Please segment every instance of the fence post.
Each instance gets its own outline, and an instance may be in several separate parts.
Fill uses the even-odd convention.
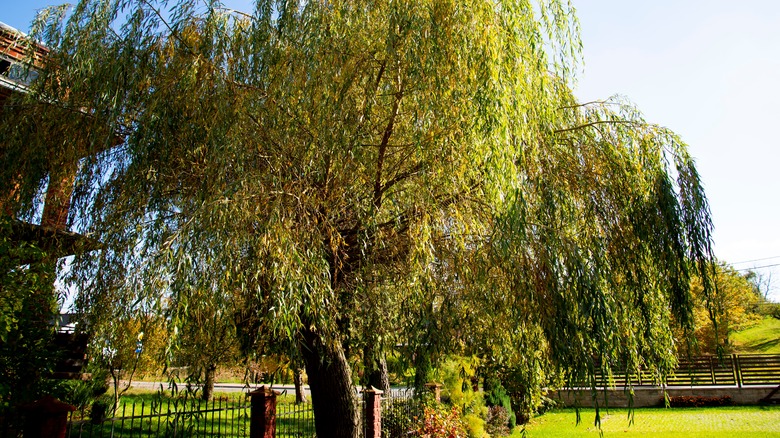
[[[431,383],[427,383],[424,385],[426,389],[428,389],[433,395],[435,402],[440,403],[441,401],[441,391],[442,385],[438,383],[432,382]]]
[[[269,387],[261,386],[260,388],[248,393],[251,399],[250,422],[250,438],[274,438],[275,434],[276,398],[278,394]]]
[[[24,430],[24,438],[65,438],[67,427],[67,418],[68,412],[76,411],[76,407],[61,401],[49,395],[46,395],[40,399],[27,405],[22,408],[25,413]]]
[[[713,385],[717,385],[717,382],[715,370],[715,365],[713,361],[713,356],[709,356],[709,365],[710,369],[711,381]]]
[[[735,354],[732,355],[733,358],[735,370],[735,375],[737,380],[737,384],[740,389],[743,385],[742,376],[741,363],[740,365],[739,355]]]
[[[366,422],[366,438],[381,438],[382,434],[381,413],[381,402],[383,391],[382,391],[372,387],[364,391],[365,398]]]

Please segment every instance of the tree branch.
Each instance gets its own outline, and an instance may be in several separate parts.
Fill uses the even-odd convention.
[[[604,124],[627,125],[636,125],[638,126],[645,125],[645,123],[633,121],[625,120],[600,120],[591,122],[585,124],[572,127],[555,130],[554,133],[558,134],[563,133],[584,129],[590,127]]]

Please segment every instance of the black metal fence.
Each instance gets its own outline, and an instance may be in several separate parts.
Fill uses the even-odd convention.
[[[125,438],[166,437],[210,437],[239,438],[250,437],[250,402],[244,393],[228,397],[219,397],[210,402],[206,402],[193,398],[182,400],[167,398],[160,401],[141,399],[123,402],[112,416],[104,419],[94,419],[87,413],[74,412],[70,415],[66,436],[70,438],[84,438],[121,437]],[[313,410],[310,402],[297,404],[282,402],[276,406],[276,437],[315,437],[315,431]]]
[[[315,429],[313,409],[310,401],[305,403],[291,404],[277,404],[276,409],[276,437],[315,437]]]
[[[415,419],[422,415],[422,406],[419,400],[414,397],[414,389],[410,388],[395,388],[384,394],[381,402],[382,408],[382,436],[386,438],[403,437],[408,436],[408,430],[413,426]]]
[[[71,414],[66,436],[74,438],[127,437],[153,437],[162,436],[174,438],[179,437],[249,437],[249,402],[242,393],[235,397],[219,397],[210,402],[193,399],[136,400],[122,403],[112,416],[104,419],[88,417],[77,412]]]

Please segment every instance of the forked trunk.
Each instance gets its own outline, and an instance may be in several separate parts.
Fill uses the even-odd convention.
[[[315,420],[316,435],[320,438],[357,438],[361,437],[360,418],[356,393],[351,377],[351,371],[342,347],[339,342],[325,340],[319,334],[305,328],[301,333],[301,349],[310,388]]]

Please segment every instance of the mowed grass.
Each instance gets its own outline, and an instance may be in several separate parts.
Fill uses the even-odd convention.
[[[601,428],[605,437],[670,437],[681,438],[704,437],[780,437],[780,406],[743,406],[739,407],[695,408],[644,408],[634,410],[634,424],[629,424],[628,409],[612,409],[601,413]],[[594,409],[580,409],[581,423],[576,425],[576,414],[574,409],[558,409],[533,419],[526,427],[526,437],[599,437],[600,430],[594,425],[595,413]],[[517,428],[512,437],[522,437],[521,428]]]
[[[780,320],[767,316],[754,324],[742,330],[729,334],[730,340],[735,345],[735,352],[740,353],[769,354],[780,354]]]

